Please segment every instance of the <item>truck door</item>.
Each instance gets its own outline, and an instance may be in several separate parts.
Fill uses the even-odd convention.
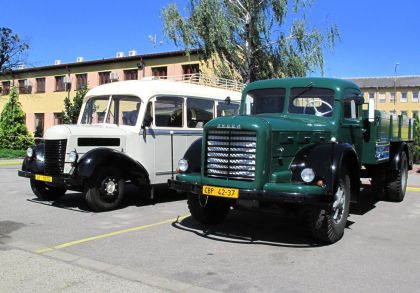
[[[363,126],[362,122],[361,113],[362,98],[356,95],[352,95],[347,97],[343,100],[343,113],[341,125],[343,130],[342,133],[342,139],[347,142],[351,143],[354,147],[360,159],[361,159],[362,153],[363,134],[362,130]]]

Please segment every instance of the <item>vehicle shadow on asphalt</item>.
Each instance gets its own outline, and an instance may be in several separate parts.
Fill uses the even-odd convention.
[[[141,190],[134,185],[128,184],[125,189],[124,199],[118,210],[126,208],[130,206],[137,206],[137,207],[153,205],[161,203],[183,200],[187,197],[183,194],[180,194],[163,186],[155,188],[154,198],[150,199],[150,193]],[[28,199],[28,201],[35,203],[78,212],[87,213],[91,212],[85,200],[83,193],[73,191],[69,191],[62,197],[55,201],[46,201],[38,199],[39,198]]]
[[[176,221],[172,225],[174,228],[192,233],[196,235],[210,240],[240,244],[257,245],[263,245],[283,247],[305,248],[312,247],[319,247],[326,246],[313,241],[303,217],[295,213],[272,213],[252,211],[243,211],[232,209],[223,223],[218,225],[204,225],[198,222],[190,216],[180,221]],[[374,209],[378,200],[375,200],[368,186],[363,186],[358,203],[352,203],[350,206],[350,214],[346,224],[346,229],[349,229],[355,222],[351,220],[351,215],[363,215]]]

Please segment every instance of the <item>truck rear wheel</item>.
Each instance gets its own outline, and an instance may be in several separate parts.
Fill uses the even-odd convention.
[[[202,196],[197,195],[189,192],[188,197],[188,206],[191,214],[194,219],[201,223],[210,225],[222,223],[226,217],[230,209],[230,205],[229,201],[222,199],[212,197]]]
[[[31,188],[33,192],[39,199],[44,200],[51,201],[56,200],[63,196],[67,189],[58,187],[50,186],[43,182],[31,178],[30,182]]]
[[[334,201],[332,207],[328,208],[316,208],[308,212],[308,222],[309,228],[314,238],[323,243],[330,244],[339,240],[343,236],[349,212],[350,200],[351,195],[350,190],[350,179],[347,171],[345,167],[342,167],[338,181],[338,185],[334,197]]]
[[[85,190],[85,197],[88,205],[91,210],[96,212],[107,211],[115,209],[119,206],[123,198],[125,182],[124,178],[122,174],[118,169],[109,166],[105,167],[99,167],[100,169],[96,171],[96,173],[91,180],[86,183]]]
[[[394,202],[399,202],[403,201],[405,194],[407,185],[408,171],[408,163],[407,156],[405,152],[400,153],[401,166],[399,170],[392,170],[388,171],[387,176],[387,181],[388,183],[386,188],[387,194],[387,200]]]

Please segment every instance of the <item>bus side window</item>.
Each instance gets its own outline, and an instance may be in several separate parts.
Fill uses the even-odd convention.
[[[165,97],[157,97],[155,103],[155,125],[159,127],[183,127],[183,98],[179,97],[163,96]]]
[[[192,128],[201,128],[210,120],[214,118],[214,101],[205,99],[193,98],[187,98],[187,127]]]

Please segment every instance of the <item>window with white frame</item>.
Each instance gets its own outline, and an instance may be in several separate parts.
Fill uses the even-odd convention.
[[[407,103],[407,92],[403,92],[401,93],[400,102],[403,103]]]
[[[407,111],[401,111],[401,115],[406,116],[407,116]]]
[[[379,102],[381,103],[385,103],[386,101],[386,97],[385,93],[380,93],[379,96]]]
[[[413,92],[412,102],[418,103],[419,101],[419,92],[417,91],[418,92]]]
[[[375,97],[375,93],[371,92],[369,94],[369,99],[374,99]]]
[[[391,92],[390,95],[390,102],[394,102],[395,100],[395,96],[396,96],[395,92]]]

